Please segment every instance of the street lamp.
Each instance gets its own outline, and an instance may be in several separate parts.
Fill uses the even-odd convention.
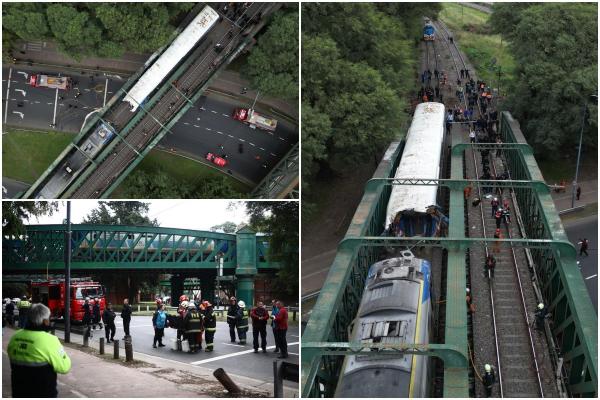
[[[64,313],[65,325],[65,336],[64,340],[66,344],[70,342],[70,312],[71,278],[71,241],[72,237],[71,224],[71,205],[70,201],[67,201],[67,214],[66,223],[67,227],[65,237],[66,246],[65,247],[65,301]]]
[[[571,208],[574,208],[575,204],[576,190],[578,178],[580,159],[582,143],[582,138],[585,125],[585,119],[587,111],[587,107],[590,100],[597,103],[598,97],[597,95],[591,95],[587,97],[583,106],[582,115],[582,120],[579,139],[578,154],[577,159],[575,179],[574,178],[572,189],[572,199]]]

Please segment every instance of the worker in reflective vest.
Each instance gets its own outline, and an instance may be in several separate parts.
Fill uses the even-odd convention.
[[[22,296],[22,299],[18,302],[17,306],[19,311],[19,328],[23,329],[26,325],[27,321],[28,312],[32,304],[28,301],[27,296]]]
[[[207,301],[203,301],[204,311],[204,323],[205,333],[206,347],[205,352],[213,352],[213,343],[216,330],[216,318],[213,312],[213,305]]]
[[[196,353],[201,346],[202,338],[202,319],[200,314],[193,302],[189,302],[188,306],[188,310],[184,320],[185,332],[186,339],[188,340],[190,347],[190,353]]]
[[[239,344],[246,345],[246,334],[248,330],[248,312],[245,307],[245,302],[240,300],[238,303],[239,308],[237,312],[237,331],[239,339]]]

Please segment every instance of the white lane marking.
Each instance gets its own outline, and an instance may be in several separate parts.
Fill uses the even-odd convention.
[[[19,74],[20,74],[24,75],[25,79],[26,80],[27,80],[29,75],[25,72],[19,71],[16,72]]]
[[[233,353],[228,354],[207,359],[203,360],[192,362],[189,364],[195,365],[199,365],[207,363],[224,359],[234,357],[241,355],[253,353],[254,351],[255,350],[251,349],[249,350]],[[299,342],[295,342],[293,343],[289,343],[288,346],[296,345],[300,343]],[[273,346],[268,346],[267,349],[273,349],[275,348],[274,344]]]
[[[247,347],[244,345],[240,345],[231,343],[227,343],[223,342],[220,344],[226,345],[238,347]]]
[[[36,101],[33,103],[37,104],[40,104],[40,101]],[[28,101],[26,100],[25,100],[23,101]]]
[[[69,387],[69,390],[78,397],[81,398],[87,398],[87,396],[86,396],[80,392]],[[64,386],[68,386],[66,384],[62,382],[57,380],[58,385]]]
[[[6,98],[8,99],[9,97],[10,86],[11,80],[12,70],[12,66],[9,70],[9,72],[7,88]],[[8,107],[9,101],[6,101],[5,114],[4,122],[6,125],[8,112]]]
[[[194,127],[199,128],[199,126],[197,125],[193,125]]]
[[[588,280],[592,278],[597,277],[597,274],[593,274],[595,275],[592,275],[588,277],[587,277],[584,279]]]
[[[229,116],[228,114],[222,114],[222,116],[226,117],[230,117]]]
[[[202,111],[207,110],[203,107],[200,107],[200,110],[204,110]]]
[[[49,105],[50,105],[54,104],[51,102],[46,103]]]
[[[105,84],[104,96],[103,107],[106,105],[107,93],[108,83],[108,79],[107,77]]]
[[[264,148],[260,147],[259,147],[261,150],[266,151]]]
[[[52,124],[55,125],[56,123],[56,114],[58,98],[58,89],[56,89],[55,100],[54,112],[53,116],[53,120]]]
[[[277,157],[277,155],[273,153],[271,153],[269,154],[275,157]]]
[[[187,122],[184,122],[184,125],[191,125]]]
[[[234,136],[228,134],[227,136],[231,138],[234,138]]]
[[[18,100],[16,98],[12,98],[9,100],[16,101]]]
[[[86,106],[82,106],[82,109],[88,109],[88,107]]]
[[[213,129],[208,128],[204,128],[208,131],[211,131]]]
[[[292,334],[289,335],[287,336],[294,337],[298,338],[300,336],[296,335],[290,335]]]
[[[217,133],[223,135],[223,132],[219,131],[217,131]]]
[[[299,353],[288,352],[288,354],[293,355],[299,355]]]
[[[109,95],[110,94],[114,93],[112,91],[108,91]]]
[[[245,140],[240,138],[239,137],[239,141],[244,142],[245,142]]]
[[[279,137],[280,140],[285,141],[285,139],[281,137]]]
[[[249,144],[255,147],[257,146],[253,143],[251,142],[250,142],[248,142]]]
[[[22,89],[14,89],[15,92],[22,92],[20,93],[24,96],[22,97],[26,97],[26,91]]]
[[[211,112],[217,114],[217,112],[213,110],[211,110]]]
[[[198,116],[197,120],[200,121],[200,118]]]
[[[14,111],[11,113],[19,115],[22,118],[20,119],[24,119],[24,114],[22,112]]]
[[[84,91],[88,91],[89,93],[90,89],[89,88],[85,88],[87,89],[84,89]]]

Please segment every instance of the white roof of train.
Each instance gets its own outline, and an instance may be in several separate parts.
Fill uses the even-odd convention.
[[[404,149],[400,163],[394,178],[414,178],[439,179],[439,168],[444,137],[445,113],[445,106],[440,103],[429,102],[419,104],[416,108],[410,128],[408,132]],[[437,192],[437,186],[425,186],[393,185],[387,209],[387,216],[386,225],[392,222],[398,212],[409,210],[425,213],[427,206],[436,204]]]
[[[139,104],[143,102],[158,85],[168,76],[171,71],[189,52],[196,44],[212,27],[219,18],[218,13],[209,6],[206,6],[196,17],[171,44],[165,51],[139,79],[123,100],[132,105],[132,111],[136,110]]]

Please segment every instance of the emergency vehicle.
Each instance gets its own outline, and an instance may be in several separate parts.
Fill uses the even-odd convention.
[[[67,77],[63,77],[51,76],[43,74],[32,74],[29,78],[29,84],[34,87],[46,87],[52,89],[69,90],[71,86],[71,78]]]
[[[100,305],[100,313],[104,311],[106,303],[105,298],[105,288],[100,283],[92,281],[90,278],[72,278],[71,283],[70,310],[71,321],[82,322],[84,314],[83,305],[86,297],[90,297],[90,305],[94,304],[95,298],[98,298]],[[51,318],[56,319],[64,318],[65,298],[65,283],[63,279],[58,280],[34,281],[31,284],[32,299],[34,303],[41,302],[50,308],[51,312]]]
[[[236,108],[233,114],[233,118],[239,121],[246,123],[253,129],[257,128],[269,131],[275,131],[277,124],[277,120],[263,115],[259,113],[252,109],[240,108]]]

